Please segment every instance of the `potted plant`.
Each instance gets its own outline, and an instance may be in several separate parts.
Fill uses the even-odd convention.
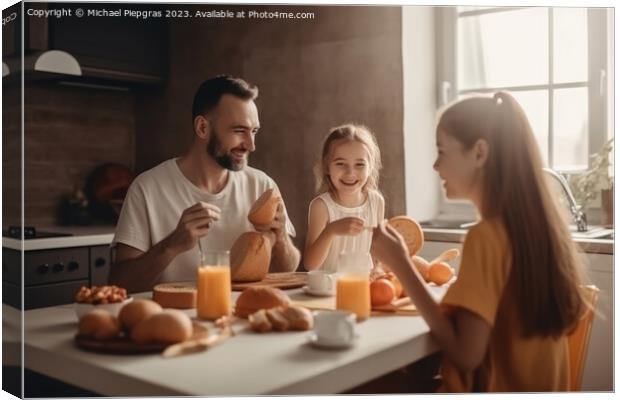
[[[610,138],[605,144],[598,153],[590,155],[592,161],[591,166],[586,172],[571,176],[569,182],[573,193],[577,202],[584,208],[593,200],[597,198],[600,192],[601,198],[601,206],[603,213],[602,224],[606,226],[613,226],[613,192],[614,178],[610,171],[612,172],[610,155],[613,150],[613,146],[614,138]]]

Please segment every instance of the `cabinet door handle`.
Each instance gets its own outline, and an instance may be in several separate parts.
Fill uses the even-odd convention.
[[[79,267],[79,263],[75,261],[71,261],[68,265],[68,270],[70,271],[77,270]]]
[[[64,270],[64,263],[60,262],[53,265],[53,272],[60,272]]]
[[[96,259],[94,265],[98,268],[105,266],[107,262],[105,258],[101,257],[100,257]]]
[[[37,272],[40,274],[44,274],[48,272],[49,270],[49,264],[42,264],[37,267]]]

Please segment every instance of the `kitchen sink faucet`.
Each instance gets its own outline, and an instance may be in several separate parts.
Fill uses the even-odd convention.
[[[557,180],[560,184],[564,192],[569,204],[570,210],[577,227],[577,232],[585,232],[588,230],[587,223],[586,214],[581,211],[581,206],[578,205],[575,199],[565,178],[554,170],[547,168],[543,168],[543,171],[547,173]]]

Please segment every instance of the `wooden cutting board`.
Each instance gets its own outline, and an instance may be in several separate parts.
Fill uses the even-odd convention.
[[[335,296],[327,297],[314,297],[300,293],[296,294],[290,295],[293,304],[311,309],[312,310],[336,310],[336,300]],[[391,304],[382,306],[376,306],[372,308],[372,315],[384,315],[388,314],[397,315],[418,315],[419,313],[416,307],[411,302],[409,298],[398,299]]]
[[[301,287],[307,284],[307,273],[299,272],[289,272],[287,273],[269,273],[263,280],[254,282],[232,282],[232,290],[237,291],[242,291],[248,287],[259,286],[267,286],[282,289],[292,289]]]
[[[81,349],[93,352],[111,354],[139,354],[160,353],[170,345],[168,344],[161,344],[155,343],[139,344],[132,342],[129,338],[124,336],[111,340],[106,341],[83,337],[76,334],[74,341],[75,345]],[[208,333],[208,329],[203,325],[193,322],[193,334],[190,340],[199,339],[206,337]]]

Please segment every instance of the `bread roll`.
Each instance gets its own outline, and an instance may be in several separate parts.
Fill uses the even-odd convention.
[[[266,225],[271,223],[274,219],[280,198],[279,193],[273,187],[264,192],[254,203],[249,213],[248,218],[251,223],[255,225]]]
[[[272,331],[273,327],[267,316],[265,309],[261,309],[249,315],[248,318],[250,325],[251,329],[256,332],[267,332]]]
[[[388,223],[398,231],[403,237],[406,243],[411,256],[415,255],[423,246],[424,242],[424,235],[421,226],[416,221],[409,217],[405,216],[398,216],[390,219]]]
[[[175,283],[165,283],[156,285],[153,289],[153,300],[158,303],[161,307],[166,308],[189,309],[196,307],[197,290],[194,282],[179,282]]]
[[[88,337],[100,340],[110,340],[119,336],[120,332],[120,325],[117,319],[106,310],[97,308],[88,312],[79,320],[78,333],[81,336]]]
[[[275,307],[282,306],[287,307],[291,301],[287,294],[280,289],[263,286],[257,286],[253,287],[249,287],[242,292],[237,299],[235,307],[235,314],[242,318],[246,318],[251,314],[261,309],[269,309]]]
[[[271,258],[271,243],[267,236],[258,232],[245,232],[235,242],[230,251],[230,257],[231,277],[232,281],[243,282],[260,281],[267,275]]]
[[[312,329],[313,325],[313,316],[310,310],[304,307],[298,306],[290,306],[282,309],[282,313],[289,323],[288,329],[293,330],[298,330],[303,331],[307,330]]]
[[[122,307],[118,315],[118,319],[122,328],[128,333],[139,323],[153,315],[162,311],[162,307],[157,303],[151,300],[145,299],[136,299]]]
[[[172,309],[167,309],[155,314],[137,324],[131,332],[131,339],[138,344],[150,343],[172,344],[187,340],[191,337],[193,332],[192,323],[189,317],[181,311]]]
[[[418,256],[412,256],[412,260],[415,266],[416,267],[420,274],[426,282],[430,282],[429,273],[429,271],[430,265],[428,261],[422,257]]]
[[[282,313],[281,308],[277,307],[266,310],[266,314],[270,322],[275,330],[280,331],[286,331],[289,327],[289,323],[286,317]]]

